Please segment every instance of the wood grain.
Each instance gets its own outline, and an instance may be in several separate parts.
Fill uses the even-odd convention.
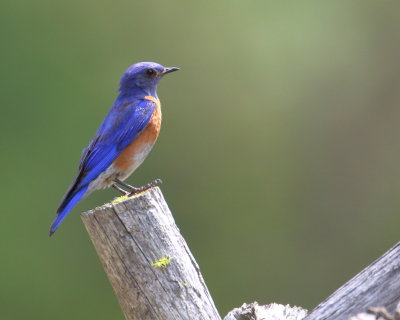
[[[153,188],[148,191],[119,203],[111,203],[82,214],[82,219],[97,252],[127,320],[173,320],[221,320],[205,284],[199,268],[185,241],[181,235],[159,188]]]

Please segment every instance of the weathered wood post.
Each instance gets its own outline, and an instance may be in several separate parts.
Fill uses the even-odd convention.
[[[221,320],[203,279],[197,264],[177,227],[159,188],[153,188],[137,196],[116,201],[82,214],[82,219],[115,292],[127,320]],[[261,306],[256,303],[244,304],[228,313],[224,320],[349,320],[400,320],[400,242],[345,284],[308,314],[306,310],[300,307],[293,307],[276,304]],[[369,313],[364,313],[371,307],[376,307]]]
[[[199,268],[186,243],[181,235],[159,188],[153,188],[145,192],[118,202],[110,203],[82,214],[82,219],[119,301],[120,305],[127,320],[170,320],[221,320],[202,277]]]

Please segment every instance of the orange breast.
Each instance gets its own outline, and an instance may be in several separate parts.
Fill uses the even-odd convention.
[[[161,114],[161,106],[159,100],[151,96],[147,96],[143,99],[155,102],[156,108],[148,124],[145,128],[121,153],[114,162],[114,165],[120,170],[128,171],[136,169],[142,162],[150,151],[156,140],[160,132],[162,115]]]

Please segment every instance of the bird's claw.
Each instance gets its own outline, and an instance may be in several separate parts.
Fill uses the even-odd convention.
[[[143,186],[138,188],[132,187],[131,191],[129,194],[129,196],[132,196],[147,190],[156,186],[162,183],[162,180],[160,179],[155,179],[155,180]]]

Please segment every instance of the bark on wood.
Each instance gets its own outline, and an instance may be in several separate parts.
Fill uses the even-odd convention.
[[[98,254],[109,279],[118,298],[120,305],[127,320],[173,320],[221,320],[201,274],[199,268],[188,247],[177,227],[159,188],[153,188],[144,193],[119,203],[111,203],[82,214],[82,219]]]
[[[313,310],[304,320],[346,320],[355,315],[365,312],[372,307],[383,307],[391,314],[393,314],[397,305],[400,300],[400,242],[378,259],[366,268],[345,284]]]
[[[249,304],[243,304],[240,308],[236,308],[230,312],[228,314],[223,320],[285,320],[300,320],[304,318],[307,314],[307,310],[300,307],[292,307],[274,303],[267,305],[261,306],[256,302]]]
[[[349,320],[400,320],[400,304],[398,304],[394,313],[394,314],[389,313],[386,309],[387,308],[369,308],[366,312],[360,313],[355,316],[350,318]]]

